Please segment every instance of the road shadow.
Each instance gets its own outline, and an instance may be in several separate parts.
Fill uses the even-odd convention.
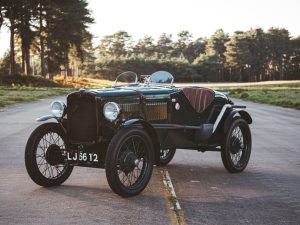
[[[88,203],[90,205],[109,204],[113,208],[122,204],[129,204],[138,206],[142,205],[146,202],[150,204],[155,204],[157,201],[162,200],[162,196],[150,192],[146,190],[139,195],[127,198],[123,198],[116,194],[108,188],[89,187],[87,186],[70,185],[66,184],[68,185],[64,185],[53,187],[42,187],[34,190],[35,195],[62,196],[69,199],[69,200],[74,202],[79,201]]]

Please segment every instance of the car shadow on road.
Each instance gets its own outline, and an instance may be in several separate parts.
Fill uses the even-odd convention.
[[[140,195],[128,198],[123,198],[114,193],[108,188],[103,188],[84,186],[72,185],[66,184],[61,186],[51,187],[43,187],[35,190],[35,194],[39,194],[43,195],[44,194],[56,196],[60,195],[73,201],[81,201],[85,202],[89,204],[98,204],[109,203],[112,207],[121,203],[129,204],[135,204],[139,205],[140,203],[147,202],[155,202],[162,198],[154,193],[148,192],[147,190],[140,194]]]
[[[90,184],[87,186],[69,184],[53,187],[43,187],[37,188],[31,191],[30,196],[27,200],[29,206],[29,202],[47,202],[47,207],[53,208],[57,211],[59,209],[68,216],[72,215],[72,218],[79,217],[82,215],[90,215],[86,218],[81,218],[76,222],[84,220],[90,221],[91,219],[99,221],[96,224],[137,224],[137,220],[141,222],[140,224],[167,224],[169,220],[168,213],[164,199],[159,195],[151,190],[146,190],[140,194],[140,195],[128,198],[123,198],[112,192],[106,184],[104,188],[99,188],[96,184]],[[33,204],[34,209],[38,211],[41,206],[40,204]],[[91,224],[89,223],[80,223],[83,224]],[[151,215],[155,215],[154,219]],[[41,210],[43,210],[44,205]]]

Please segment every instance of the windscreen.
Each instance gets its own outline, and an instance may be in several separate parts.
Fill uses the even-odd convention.
[[[174,80],[174,78],[172,74],[166,71],[157,71],[150,75],[149,79],[149,83],[152,84],[172,84]]]

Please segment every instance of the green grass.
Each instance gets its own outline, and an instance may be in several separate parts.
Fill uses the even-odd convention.
[[[61,77],[55,77],[54,81],[49,80],[41,77],[23,76],[0,76],[0,107],[9,105],[20,102],[25,102],[37,100],[42,98],[46,98],[52,96],[65,95],[77,89],[82,87],[91,88],[98,88],[110,86],[112,82],[104,80],[87,78],[80,77],[76,78],[69,78],[65,80]]]
[[[64,95],[70,92],[75,89],[70,88],[66,88],[44,87],[12,87],[0,86],[0,107],[20,102],[26,102],[36,100],[43,98],[49,97],[51,96]]]
[[[287,80],[283,81],[266,81],[262,82],[240,83],[176,83],[176,86],[187,86],[191,85],[210,88],[216,90],[226,93],[229,97],[242,99],[255,102],[268,104],[291,108],[300,109],[300,80]]]
[[[236,87],[238,86],[217,87],[216,89],[223,92],[227,92],[229,97],[238,98],[255,102],[268,104],[291,108],[300,109],[300,82],[293,82],[289,83],[276,83],[265,85],[258,85],[244,86]]]

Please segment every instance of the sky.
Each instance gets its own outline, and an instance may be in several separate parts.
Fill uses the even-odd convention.
[[[260,27],[266,30],[271,27],[287,28],[290,32],[291,36],[296,36],[300,35],[300,0],[200,0],[102,0],[87,0],[92,11],[92,15],[95,19],[95,23],[90,26],[89,30],[94,36],[94,44],[97,44],[103,36],[112,34],[120,30],[126,31],[136,40],[146,35],[150,35],[156,39],[163,32],[172,34],[174,38],[178,32],[182,30],[186,30],[190,31],[195,39],[199,37],[209,37],[218,29],[222,28],[226,32],[231,34],[235,31],[240,30],[245,31],[251,28]],[[7,29],[0,30],[0,57],[9,48],[9,34]]]

